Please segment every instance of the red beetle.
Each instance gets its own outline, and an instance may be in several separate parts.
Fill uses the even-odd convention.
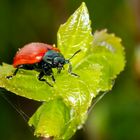
[[[38,76],[38,80],[43,81],[45,81],[48,85],[52,86],[51,84],[47,82],[47,80],[43,78],[44,75],[51,76],[53,81],[55,81],[55,77],[54,79],[52,68],[57,68],[58,72],[59,73],[60,73],[62,69],[64,64],[69,64],[69,68],[68,72],[73,75],[78,76],[77,74],[73,73],[72,72],[72,68],[71,64],[69,60],[79,52],[80,52],[80,50],[76,51],[70,59],[66,60],[62,54],[61,53],[59,49],[51,45],[46,44],[42,43],[31,43],[26,45],[17,52],[14,58],[13,65],[16,69],[12,76],[7,76],[8,79],[13,77],[14,76],[15,76],[19,69],[34,70],[38,71],[40,72]]]

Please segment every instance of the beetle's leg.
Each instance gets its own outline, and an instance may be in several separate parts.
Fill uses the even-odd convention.
[[[61,69],[59,68],[57,68],[57,72],[58,74],[61,73]]]
[[[16,75],[19,69],[20,68],[16,68],[16,69],[12,75],[8,76],[6,76],[7,79],[11,79],[12,77]]]
[[[69,65],[68,72],[72,75],[78,77],[80,76],[72,72],[72,66],[70,62],[69,61]]]
[[[53,87],[46,79],[42,78],[45,74],[44,73],[42,70],[38,76],[38,80],[41,81],[45,81],[49,86]]]
[[[55,79],[53,74],[50,76],[52,77],[52,81],[55,82]]]
[[[48,67],[47,68],[44,64],[43,69],[44,76],[45,75],[51,76],[53,82],[55,82],[54,74],[53,73],[52,68]]]
[[[53,82],[55,82],[55,79],[52,69],[49,69],[49,70],[45,72],[45,75],[51,76]]]

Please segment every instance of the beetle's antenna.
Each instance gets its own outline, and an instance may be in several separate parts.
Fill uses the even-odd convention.
[[[79,50],[77,51],[67,60],[66,61],[67,64],[69,64],[68,72],[72,75],[80,77],[78,75],[72,72],[72,66],[70,62],[70,61],[75,55],[81,51],[82,50]]]
[[[75,55],[81,51],[81,49],[80,49],[74,53],[68,60],[68,61],[72,59]]]

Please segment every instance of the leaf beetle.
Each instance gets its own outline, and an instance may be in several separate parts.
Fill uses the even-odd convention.
[[[79,76],[78,75],[72,72],[72,66],[70,62],[70,58],[71,60],[76,54],[80,52],[80,50],[76,51],[69,59],[65,59],[59,49],[54,46],[43,43],[38,43],[34,42],[36,43],[30,43],[19,49],[16,54],[13,61],[13,67],[17,68],[16,69],[12,75],[6,77],[9,79],[16,75],[19,69],[34,70],[38,71],[39,72],[38,79],[40,81],[44,81],[50,86],[52,86],[47,80],[43,78],[44,75],[49,76],[51,76],[53,82],[54,81],[55,83],[55,79],[53,73],[52,68],[57,68],[58,73],[60,73],[62,69],[65,64],[69,64],[68,72],[73,75],[75,76]]]

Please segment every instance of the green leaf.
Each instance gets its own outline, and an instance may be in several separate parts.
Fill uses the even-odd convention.
[[[62,70],[61,74],[57,74],[56,70],[53,69],[56,81],[54,84],[49,76],[44,76],[48,81],[54,85],[51,87],[44,82],[38,80],[37,77],[39,73],[35,71],[31,71],[25,70],[20,69],[16,76],[11,79],[7,79],[6,76],[11,75],[15,69],[10,65],[4,64],[0,68],[0,86],[18,95],[22,96],[39,101],[45,101],[30,119],[29,121],[29,125],[33,125],[35,128],[35,135],[39,136],[48,137],[53,136],[54,140],[58,140],[62,139],[67,140],[74,134],[77,129],[81,128],[86,120],[88,113],[90,107],[95,98],[100,92],[110,91],[113,85],[113,82],[118,74],[124,69],[125,62],[124,51],[120,38],[116,37],[112,34],[109,34],[104,30],[100,32],[96,32],[92,36],[91,31],[90,23],[88,11],[84,2],[82,4],[76,11],[68,20],[65,24],[61,25],[58,32],[58,46],[66,58],[71,57],[73,53],[80,49],[81,50],[72,60],[73,72],[79,75],[79,77],[75,77],[69,74],[67,70],[69,66],[65,65],[65,70]]]
[[[100,31],[95,32],[94,37],[92,48],[91,47],[90,53],[92,52],[94,53],[92,62],[95,63],[102,65],[100,66],[103,66],[102,73],[103,77],[101,81],[100,88],[102,88],[103,92],[105,90],[111,89],[112,85],[112,80],[115,79],[118,74],[124,69],[125,63],[125,59],[124,48],[121,43],[121,39],[113,34],[109,34],[108,35],[107,30],[101,30],[103,31],[98,32]]]
[[[31,126],[33,125],[35,128],[35,135],[42,137],[49,137],[51,136],[56,138],[54,139],[61,139],[61,137],[67,128],[69,124],[70,118],[70,109],[65,105],[61,99],[54,99],[56,100],[52,100],[49,102],[45,102],[43,103],[32,117],[29,122],[30,127]]]
[[[82,59],[85,54],[87,50],[91,45],[93,38],[92,34],[91,23],[89,19],[88,9],[87,8],[84,2],[81,5],[67,21],[67,22],[60,26],[57,36],[58,40],[58,49],[59,47],[64,55],[65,53],[65,57],[68,58],[72,56],[72,54],[78,50],[83,50],[79,53],[81,53],[81,55],[77,55],[76,58],[72,58],[76,61],[74,63],[75,65],[78,60]]]

